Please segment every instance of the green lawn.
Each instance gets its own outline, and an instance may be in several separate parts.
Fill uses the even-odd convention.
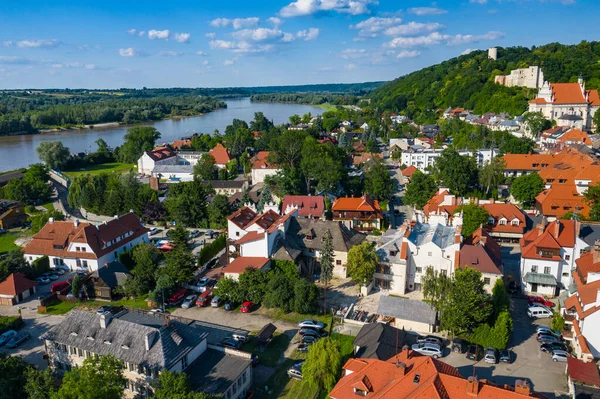
[[[337,107],[333,105],[327,104],[322,104],[316,105],[312,104],[313,106],[318,107],[323,109],[327,112],[328,111],[336,111],[337,109]]]
[[[50,212],[54,210],[53,202],[48,202],[40,205],[46,209],[46,210]]]
[[[21,248],[13,242],[19,237],[15,234],[11,233],[7,232],[8,233],[4,233],[0,234],[0,255],[13,250]]]
[[[265,309],[264,314],[271,318],[289,322],[294,323],[298,323],[303,320],[310,319],[314,319],[323,322],[327,328],[331,321],[331,315],[327,315],[301,314],[293,312],[286,313],[282,310],[278,308],[274,308],[270,309]]]
[[[289,345],[290,339],[288,335],[281,333],[275,333],[273,338],[264,351],[259,351],[258,342],[253,338],[240,349],[258,355],[259,363],[269,367],[276,367],[281,357]]]
[[[132,308],[136,308],[144,310],[150,310],[150,309],[144,299],[141,297],[135,300],[125,299],[111,302],[101,301],[85,301],[83,302],[79,301],[74,303],[66,302],[57,302],[47,306],[47,313],[57,315],[66,314],[74,308],[80,306],[95,309],[108,305],[117,306],[123,306]]]
[[[56,315],[63,315],[69,312],[79,304],[79,303],[64,302],[58,301],[56,302],[51,304],[46,307],[47,311],[46,313]]]
[[[93,165],[86,168],[80,170],[64,171],[62,173],[72,179],[83,174],[87,174],[96,175],[101,173],[112,172],[121,172],[123,173],[128,172],[132,169],[136,170],[137,169],[136,165],[127,163],[107,163],[105,164]]]

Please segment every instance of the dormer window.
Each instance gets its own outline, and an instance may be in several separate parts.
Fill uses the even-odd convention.
[[[519,220],[515,219],[516,220],[511,221],[511,225],[515,226],[519,226]]]
[[[367,396],[367,394],[368,392],[364,390],[358,388],[354,388],[354,393],[359,396]]]
[[[562,184],[566,183],[566,179],[559,179],[559,184]]]

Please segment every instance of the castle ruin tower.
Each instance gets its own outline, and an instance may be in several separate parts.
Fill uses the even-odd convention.
[[[493,47],[492,47],[488,49],[488,58],[493,60],[497,60],[497,48]]]

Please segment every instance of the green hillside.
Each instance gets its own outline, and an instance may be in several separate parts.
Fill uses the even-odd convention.
[[[472,109],[475,113],[496,112],[507,112],[513,115],[519,115],[526,111],[528,100],[535,97],[536,90],[521,88],[508,88],[494,83],[494,76],[509,74],[511,70],[536,65],[541,66],[546,80],[553,82],[575,82],[581,73],[586,81],[586,88],[592,89],[600,87],[600,42],[582,42],[576,45],[565,45],[553,43],[538,47],[527,48],[523,47],[498,48],[498,57],[496,61],[487,58],[487,51],[475,51],[423,69],[396,79],[373,91],[369,96],[380,109],[398,113],[403,113],[420,123],[435,120],[435,110],[451,106]]]

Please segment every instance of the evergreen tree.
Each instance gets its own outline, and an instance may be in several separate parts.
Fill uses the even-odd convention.
[[[323,246],[321,252],[320,261],[321,269],[320,280],[324,287],[324,314],[328,313],[327,312],[327,308],[326,297],[328,285],[331,280],[333,276],[333,269],[334,253],[332,243],[332,238],[331,234],[328,229],[324,237]]]
[[[265,206],[273,201],[272,198],[271,191],[269,185],[265,184],[262,191],[261,191],[257,205],[257,209],[259,213],[262,213]]]

